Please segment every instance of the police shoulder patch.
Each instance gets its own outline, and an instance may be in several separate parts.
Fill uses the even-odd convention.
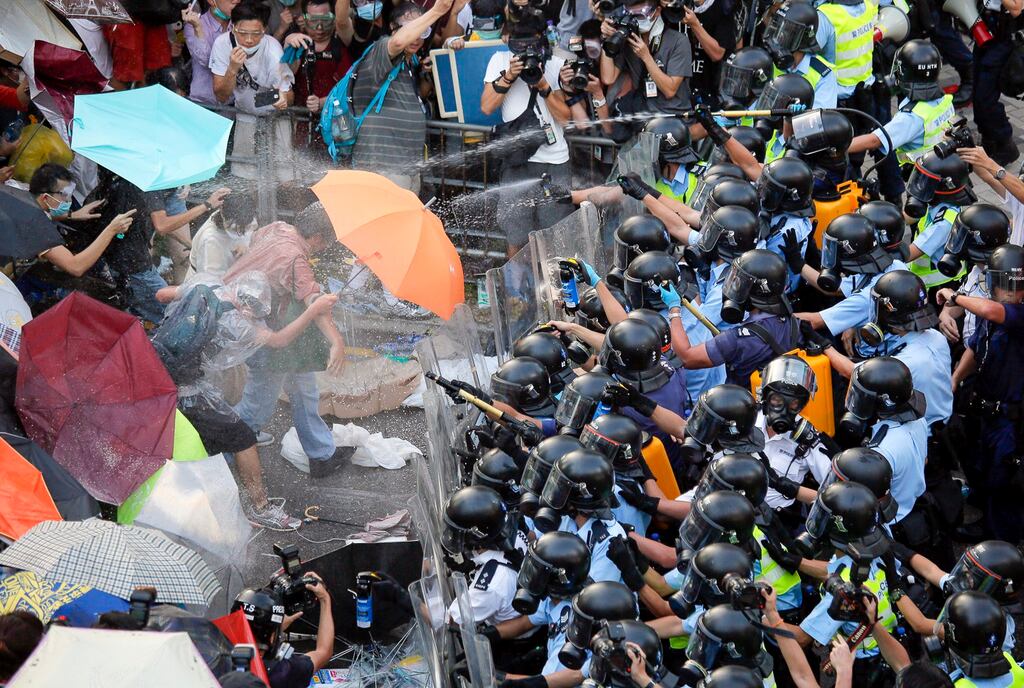
[[[475,578],[473,588],[479,590],[484,591],[488,590],[490,585],[493,580],[498,568],[499,564],[497,560],[492,559],[486,562],[479,570]]]
[[[591,529],[590,545],[592,546],[602,542],[610,536],[609,530],[606,524],[601,519],[595,519],[592,524]]]

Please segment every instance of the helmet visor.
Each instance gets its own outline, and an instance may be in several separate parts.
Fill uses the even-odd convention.
[[[491,394],[498,400],[517,408],[524,404],[528,404],[539,401],[542,395],[533,384],[524,385],[507,381],[501,378],[496,373],[491,375]]]
[[[691,416],[687,419],[686,434],[705,447],[711,446],[718,437],[725,423],[725,419],[710,409],[702,395],[695,405]]]
[[[441,541],[442,547],[452,554],[461,553],[480,545],[488,540],[487,534],[476,526],[467,529],[452,522],[445,514],[443,520],[445,526],[441,534]]]
[[[721,76],[721,93],[727,97],[740,102],[747,102],[754,96],[754,75],[753,70],[742,68],[728,62],[722,67]]]
[[[723,284],[723,297],[738,304],[744,304],[748,302],[752,291],[756,281],[755,277],[746,272],[736,265],[731,265]]]
[[[647,307],[660,311],[660,293],[657,289],[653,280],[640,280],[632,277],[627,273],[625,276],[624,286],[623,290],[626,296],[626,300],[633,309]]]
[[[933,200],[936,192],[941,182],[941,177],[932,173],[915,163],[914,168],[909,177],[906,186],[907,193],[919,201],[927,203]]]
[[[791,122],[794,134],[791,140],[792,147],[804,155],[809,155],[821,152],[831,147],[823,124],[821,110],[814,110],[792,117]]]
[[[699,224],[701,232],[701,236],[703,239],[705,229],[709,227],[713,213],[721,207],[714,199],[714,198],[709,195],[700,212]],[[710,246],[715,245],[712,242]]]
[[[705,545],[720,538],[722,531],[706,520],[698,508],[693,508],[681,524],[679,528],[679,538],[684,548],[696,552]]]
[[[702,212],[700,224],[700,237],[696,247],[703,253],[709,253],[714,250],[722,236],[731,233],[724,227],[715,220],[713,214],[718,207],[713,199],[709,198]]]
[[[759,200],[763,209],[769,211],[774,211],[779,209],[786,195],[787,187],[775,181],[765,169],[757,180],[756,186]]]
[[[574,600],[572,606],[572,613],[566,628],[566,639],[578,648],[589,648],[593,635],[594,620],[581,611]]]
[[[697,627],[690,637],[686,652],[687,658],[696,663],[705,671],[709,671],[715,667],[715,662],[723,646],[721,640],[713,635],[704,627],[703,619],[698,619]]]
[[[584,396],[571,385],[565,387],[559,400],[554,416],[555,420],[559,426],[571,428],[578,431],[591,420],[599,404],[599,400]]]
[[[823,269],[835,269],[839,263],[840,243],[837,239],[826,232],[822,237],[822,252],[821,265]]]
[[[551,471],[551,467],[541,458],[535,454],[531,454],[526,463],[521,480],[521,489],[534,494],[539,495],[543,492],[548,476]]]
[[[809,512],[805,522],[805,528],[808,534],[816,540],[820,540],[824,538],[828,531],[829,524],[832,519],[832,512],[822,501],[820,496],[826,486],[824,484],[819,488],[818,495]],[[831,472],[826,481],[830,479],[835,483],[835,476]]]
[[[802,396],[808,398],[814,398],[816,391],[816,378],[813,370],[807,362],[800,358],[789,356],[775,358],[765,367],[762,373],[762,389],[772,389],[783,393],[789,396]]]
[[[535,554],[532,547],[527,552],[518,574],[517,583],[518,588],[525,590],[535,597],[545,597],[548,593],[549,580],[559,578],[563,584],[568,584],[564,571],[554,569]]]
[[[961,220],[959,216],[957,216],[950,231],[945,246],[945,253],[952,254],[958,256],[963,255],[964,251],[970,232],[969,228]]]
[[[626,269],[632,257],[639,254],[639,248],[635,246],[631,246],[621,241],[616,233],[613,239],[613,258],[614,266],[622,270]]]
[[[985,274],[986,284],[990,295],[995,293],[994,289],[1000,289],[1014,296],[1024,293],[1024,270],[1018,268],[1010,270],[987,270]]]
[[[792,53],[802,48],[803,38],[807,32],[808,27],[803,24],[790,20],[782,13],[777,11],[771,16],[764,34],[765,44],[776,48],[783,52]]]
[[[854,376],[849,385],[845,401],[845,407],[848,412],[861,419],[872,419],[876,413],[879,401],[877,395],[861,385],[858,379]]]
[[[949,596],[956,592],[972,590],[984,593],[999,599],[1005,585],[1004,579],[997,574],[987,569],[973,556],[969,548],[963,554],[951,572],[945,583],[943,592]]]
[[[581,492],[581,496],[586,497],[590,496],[584,485],[578,484],[566,476],[556,463],[546,481],[541,496],[542,502],[557,510],[564,509],[568,503],[570,498],[575,490]]]

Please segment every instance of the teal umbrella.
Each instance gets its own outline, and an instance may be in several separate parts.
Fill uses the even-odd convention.
[[[226,148],[232,122],[158,85],[133,90],[76,96],[72,124],[72,150],[130,181],[144,191],[163,190],[206,180],[214,176],[225,161]]]

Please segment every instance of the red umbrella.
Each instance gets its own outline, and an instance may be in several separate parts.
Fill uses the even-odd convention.
[[[37,40],[29,60],[27,55],[23,68],[30,77],[30,92],[33,100],[55,127],[64,128],[72,121],[75,96],[101,93],[109,82],[94,64],[88,53]],[[54,111],[63,121],[62,127],[54,122]]]
[[[131,316],[76,292],[23,327],[15,405],[28,435],[48,452],[98,500],[118,505],[171,457],[177,390],[137,320]]]
[[[256,641],[248,621],[244,614],[243,610],[239,609],[230,614],[214,619],[213,623],[228,639],[233,645],[245,644],[256,645]],[[269,680],[261,655],[256,653],[250,663],[250,671],[269,686]]]
[[[100,24],[134,23],[129,14],[118,0],[45,0],[47,5],[60,14],[70,19],[74,18],[87,19]]]

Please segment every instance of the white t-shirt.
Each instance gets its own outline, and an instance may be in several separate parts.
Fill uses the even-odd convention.
[[[20,331],[23,325],[32,320],[31,310],[16,286],[6,275],[0,272],[0,323],[7,326]]]
[[[462,27],[464,34],[471,28],[474,16],[470,5],[468,2],[457,15],[456,21],[460,27]]]
[[[271,36],[265,34],[262,38],[257,52],[247,58],[234,91],[236,107],[246,113],[269,112],[272,108],[271,104],[256,110],[254,102],[256,89],[242,86],[246,79],[244,75],[246,71],[260,90],[278,89],[284,91],[290,91],[295,79],[289,67],[280,62],[283,52],[281,44]],[[217,76],[224,76],[228,70],[232,48],[230,32],[226,32],[215,40],[210,54],[209,67],[212,73]]]
[[[550,164],[561,164],[569,161],[569,151],[564,136],[562,126],[551,114],[544,99],[538,96],[536,100],[536,105],[542,124],[550,122],[556,139],[554,144],[542,144],[534,155],[529,158],[530,162]],[[530,89],[520,77],[512,84],[501,105],[502,118],[504,122],[513,121],[524,112],[529,102]],[[497,79],[502,71],[509,68],[512,52],[498,52],[491,56],[487,66],[484,79],[485,83],[490,83]],[[553,90],[559,90],[559,72],[564,63],[564,58],[554,56],[545,63],[544,77]]]
[[[200,273],[221,279],[236,260],[239,254],[248,247],[251,233],[239,234],[224,231],[218,227],[212,216],[202,226],[193,239],[189,259],[189,267],[186,275],[186,279]]]

